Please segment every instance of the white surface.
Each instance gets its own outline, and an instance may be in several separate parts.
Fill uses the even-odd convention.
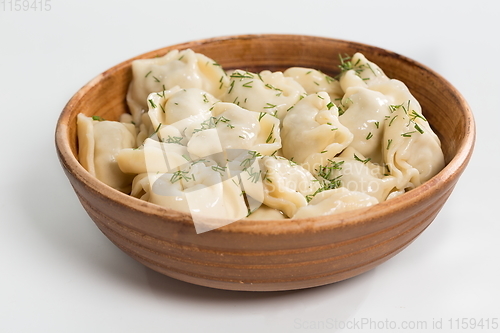
[[[0,332],[282,332],[321,331],[368,332],[377,325],[380,332],[404,332],[404,328],[392,329],[386,325],[427,326],[426,332],[456,332],[457,320],[483,319],[483,329],[465,330],[488,332],[486,324],[500,323],[499,214],[499,97],[498,61],[500,57],[498,1],[389,1],[385,0],[275,1],[86,1],[52,0],[50,12],[0,11],[0,111],[2,116],[0,218]],[[60,112],[73,93],[92,78],[113,65],[141,53],[172,44],[209,37],[247,33],[290,33],[316,35],[357,41],[389,49],[410,57],[436,70],[459,89],[474,110],[478,129],[476,151],[469,166],[443,210],[427,230],[403,252],[370,272],[337,284],[296,292],[256,293],[220,291],[179,282],[147,269],[125,255],[105,238],[82,209],[58,163],[53,142],[55,124]]]

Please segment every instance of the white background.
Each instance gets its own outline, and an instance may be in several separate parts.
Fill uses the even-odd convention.
[[[500,280],[499,171],[500,56],[498,2],[482,0],[470,1],[403,1],[373,0],[241,1],[104,1],[44,0],[51,5],[50,11],[18,11],[0,7],[0,110],[1,114],[0,215],[0,332],[260,332],[342,331],[334,328],[348,326],[343,332],[368,332],[370,319],[383,332],[390,332],[386,325],[426,325],[426,332],[457,332],[455,319],[470,318],[483,319],[483,328],[460,330],[488,332],[486,324],[500,321]],[[410,57],[432,68],[454,84],[470,103],[476,118],[478,131],[476,149],[469,166],[443,210],[427,230],[402,253],[367,273],[343,282],[302,291],[270,293],[229,292],[191,285],[161,275],[144,267],[121,252],[103,236],[81,207],[57,160],[54,144],[54,130],[59,113],[73,94],[90,79],[117,63],[147,51],[173,44],[204,38],[247,33],[282,33],[314,35],[352,40],[382,47]]]

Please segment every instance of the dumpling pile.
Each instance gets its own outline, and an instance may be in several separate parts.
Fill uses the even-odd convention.
[[[388,78],[380,68],[359,52],[350,57],[341,57],[340,74],[333,78],[315,69],[294,67],[281,72],[264,71],[255,73],[239,69],[227,71],[212,59],[189,50],[174,50],[162,57],[133,61],[133,77],[127,96],[130,114],[124,114],[119,121],[109,121],[96,117],[78,116],[79,159],[81,163],[92,175],[113,188],[149,202],[190,213],[195,221],[202,218],[205,224],[196,231],[203,232],[243,218],[256,219],[300,218],[337,213],[370,206],[397,196],[420,185],[438,173],[445,165],[439,138],[432,130],[417,101],[402,82]]]

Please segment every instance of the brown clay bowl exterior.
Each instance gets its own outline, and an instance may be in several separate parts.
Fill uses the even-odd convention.
[[[473,116],[467,103],[457,90],[441,76],[412,60],[386,50],[358,43],[321,37],[273,34],[232,36],[202,40],[171,46],[147,53],[119,64],[98,76],[77,92],[67,104],[59,118],[56,130],[56,147],[61,164],[81,203],[100,230],[117,246],[129,255],[145,265],[168,276],[195,284],[228,290],[269,291],[300,289],[328,284],[355,276],[373,268],[392,257],[406,247],[430,225],[444,204],[470,159],[475,141],[475,128]],[[80,112],[114,120],[127,110],[125,96],[131,77],[131,61],[140,58],[149,58],[163,55],[170,50],[190,48],[216,60],[226,69],[237,68],[259,71],[264,69],[283,70],[294,65],[319,69],[330,75],[336,75],[339,54],[353,54],[359,50],[384,70],[388,76],[405,82],[422,106],[425,115],[441,139],[447,165],[440,173],[419,187],[398,197],[371,207],[341,214],[294,220],[258,221],[244,220],[198,235],[189,215],[142,201],[112,189],[91,176],[77,161],[76,115]]]

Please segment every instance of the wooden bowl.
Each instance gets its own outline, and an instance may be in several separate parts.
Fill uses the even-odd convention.
[[[152,269],[174,278],[200,285],[230,290],[265,291],[290,290],[323,285],[346,279],[367,271],[392,257],[411,243],[434,219],[449,196],[470,159],[475,141],[475,127],[472,113],[466,101],[454,87],[435,72],[412,60],[389,51],[359,43],[319,37],[291,35],[243,35],[202,40],[171,46],[147,53],[119,64],[96,77],[76,93],[62,111],[56,129],[56,147],[61,164],[82,205],[99,228],[113,243],[129,255]],[[439,174],[417,188],[391,200],[368,208],[335,215],[293,220],[262,221],[244,220],[198,235],[190,215],[145,202],[112,189],[89,174],[77,161],[76,115],[80,112],[89,115],[99,115],[106,119],[117,120],[120,114],[127,112],[125,97],[131,77],[131,60],[165,55],[170,50],[187,48],[202,53],[220,63],[225,69],[240,68],[256,71],[270,69],[275,71],[294,66],[315,68],[331,75],[336,75],[339,55],[361,52],[385,71],[388,76],[404,81],[422,106],[424,114],[441,139],[447,165]]]

